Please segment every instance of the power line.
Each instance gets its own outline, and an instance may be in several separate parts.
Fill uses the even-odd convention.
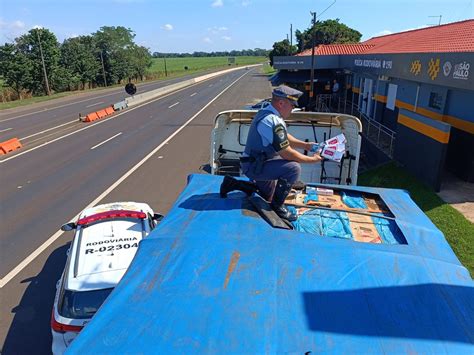
[[[438,25],[438,26],[442,24],[441,23],[442,15],[435,15],[433,16],[427,16],[430,18],[439,18]],[[436,26],[436,24],[426,24],[429,26]]]

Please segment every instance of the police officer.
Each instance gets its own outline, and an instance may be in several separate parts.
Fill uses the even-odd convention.
[[[252,121],[249,132],[244,153],[241,159],[241,167],[244,174],[256,182],[260,195],[271,202],[271,206],[280,217],[292,221],[298,218],[284,206],[284,202],[291,189],[292,185],[298,180],[301,170],[300,163],[315,163],[322,160],[319,154],[308,156],[299,152],[295,148],[310,151],[315,143],[300,141],[287,132],[287,128],[284,119],[288,118],[303,92],[283,85],[273,90],[271,104],[259,111]]]

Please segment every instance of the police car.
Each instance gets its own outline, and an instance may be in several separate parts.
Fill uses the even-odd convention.
[[[248,105],[244,106],[244,109],[249,110],[259,110],[265,108],[271,104],[271,98],[269,98],[260,101],[252,105]],[[301,108],[294,108],[293,107],[292,112],[297,112],[302,111]]]
[[[269,98],[260,101],[252,105],[248,105],[244,106],[244,109],[249,110],[259,110],[266,107],[271,104],[271,98]]]
[[[77,221],[65,224],[60,228],[64,231],[75,230],[75,235],[69,250],[65,269],[58,283],[51,317],[52,339],[52,348],[53,354],[62,354],[80,331],[89,321],[124,275],[135,255],[140,241],[147,236],[164,216],[154,213],[148,204],[132,202],[118,202],[101,205],[84,210],[79,216]]]

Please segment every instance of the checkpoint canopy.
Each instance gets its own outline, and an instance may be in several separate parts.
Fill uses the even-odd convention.
[[[473,353],[474,284],[467,270],[461,265],[442,234],[413,202],[406,191],[344,185],[345,191],[377,194],[390,210],[406,242],[398,244],[371,244],[295,231],[272,228],[252,209],[243,193],[233,191],[226,200],[219,197],[220,176],[206,175],[190,175],[187,186],[160,225],[142,242],[129,270],[103,306],[67,350],[69,354],[163,353],[300,353],[310,352],[355,353],[443,353],[462,354]]]

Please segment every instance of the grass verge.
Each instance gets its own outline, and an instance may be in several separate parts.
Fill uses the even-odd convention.
[[[245,56],[235,57],[235,64],[229,65],[228,61],[228,57],[201,57],[169,58],[166,59],[167,76],[165,76],[164,63],[164,59],[160,58],[153,58],[153,63],[147,74],[148,80],[146,81],[166,80],[170,79],[207,71],[213,69],[226,69],[238,66],[242,66],[261,63],[269,60],[265,57]],[[108,89],[114,87],[121,87],[125,84],[117,84],[106,88],[102,87],[91,89],[74,91],[57,93],[50,96],[40,96],[19,100],[0,103],[0,110],[8,109],[60,98],[66,96],[83,93],[96,90]]]
[[[467,220],[462,214],[445,202],[431,189],[401,168],[396,166],[394,163],[391,163],[365,172],[358,177],[358,185],[389,188],[396,188],[408,190],[412,198],[415,202],[431,220],[443,233],[451,247],[463,265],[469,270],[471,277],[474,276],[474,224]]]
[[[273,68],[273,67],[268,64],[264,64],[262,69],[265,74],[269,76],[270,76],[276,73],[277,70]]]

